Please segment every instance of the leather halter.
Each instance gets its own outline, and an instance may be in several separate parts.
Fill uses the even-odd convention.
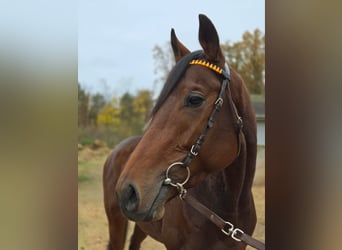
[[[218,97],[214,104],[214,108],[208,120],[206,127],[202,131],[195,144],[193,144],[187,156],[183,161],[183,167],[188,167],[192,161],[194,157],[198,155],[200,148],[204,141],[206,135],[209,129],[213,127],[215,120],[216,115],[221,108],[223,104],[223,100],[226,88],[228,92],[228,100],[233,113],[234,113],[236,118],[238,145],[238,152],[236,157],[238,157],[240,153],[241,147],[241,140],[243,124],[242,118],[238,114],[237,109],[232,99],[230,88],[230,72],[229,68],[227,64],[225,64],[225,70],[219,67],[204,60],[193,60],[188,64],[195,65],[200,65],[208,68],[221,75],[223,79]]]
[[[172,164],[167,168],[166,175],[164,182],[165,185],[170,185],[177,188],[179,192],[179,196],[181,197],[185,194],[186,190],[184,186],[190,178],[190,173],[189,166],[194,158],[199,154],[199,151],[205,139],[205,137],[208,132],[214,125],[216,115],[222,107],[226,90],[228,91],[228,99],[232,112],[236,118],[237,133],[238,147],[238,151],[236,157],[236,159],[239,155],[241,150],[241,143],[243,134],[242,130],[243,126],[242,118],[238,114],[237,109],[232,99],[230,88],[230,71],[226,62],[225,65],[225,70],[207,61],[200,59],[195,59],[189,62],[190,65],[198,65],[206,67],[221,75],[223,79],[218,97],[214,103],[214,107],[208,119],[208,121],[205,127],[202,131],[195,143],[191,147],[187,155],[182,162],[176,162]],[[170,169],[178,165],[181,166],[187,170],[187,177],[183,182],[173,183],[169,175]]]
[[[169,166],[166,172],[166,177],[164,181],[164,185],[170,185],[177,188],[179,192],[179,197],[203,215],[218,227],[226,235],[237,241],[241,241],[257,249],[261,250],[265,250],[265,244],[246,234],[240,229],[236,227],[231,223],[223,219],[214,212],[203,205],[192,196],[188,194],[184,186],[190,178],[190,173],[189,166],[192,161],[198,154],[201,146],[209,129],[213,127],[216,115],[223,105],[223,98],[227,88],[227,90],[229,103],[232,111],[236,118],[238,145],[238,150],[236,158],[239,156],[241,149],[241,143],[243,134],[242,130],[243,126],[243,122],[232,99],[230,88],[230,71],[227,63],[224,70],[221,68],[204,60],[193,60],[188,64],[195,65],[200,65],[208,68],[221,75],[223,79],[218,97],[214,104],[214,108],[210,115],[206,126],[202,131],[195,144],[193,144],[188,154],[182,162],[175,162]],[[173,183],[169,175],[171,168],[178,165],[183,166],[187,171],[187,178],[181,183]]]

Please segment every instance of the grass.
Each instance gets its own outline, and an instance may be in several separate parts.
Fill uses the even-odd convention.
[[[103,204],[102,179],[102,171],[104,162],[108,154],[109,150],[100,149],[97,151],[92,151],[86,148],[79,151],[78,172],[78,181],[79,185],[78,198],[78,250],[87,250],[106,249],[106,245],[108,241],[108,236],[107,223]]]
[[[89,162],[83,161],[78,161],[78,181],[79,185],[81,183],[88,182],[92,180],[93,180],[92,172],[91,174],[91,169],[96,163]]]
[[[84,137],[86,136],[82,137],[79,139],[79,143],[83,145],[89,145],[94,144],[92,143],[96,140],[95,139],[94,137]]]
[[[106,142],[106,144],[110,147],[112,147],[117,144],[125,138],[129,136],[125,133],[117,128],[95,127],[90,126],[85,128],[79,127],[78,130],[78,142],[83,145],[90,145],[97,139]]]
[[[90,181],[93,179],[89,176],[85,175],[80,174],[82,175],[79,174],[78,177],[78,183],[82,183],[85,182]]]

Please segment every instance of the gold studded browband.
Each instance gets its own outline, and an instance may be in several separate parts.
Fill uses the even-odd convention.
[[[203,60],[193,60],[188,64],[196,65],[200,65],[208,68],[218,73],[218,74],[222,74],[223,70],[223,69],[207,61]]]

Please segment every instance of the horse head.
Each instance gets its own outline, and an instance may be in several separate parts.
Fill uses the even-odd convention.
[[[230,71],[226,66],[225,58],[220,47],[218,34],[212,22],[205,15],[199,15],[199,42],[203,51],[190,52],[178,39],[173,29],[171,31],[171,43],[175,58],[176,64],[171,71],[154,108],[151,115],[152,119],[141,140],[127,161],[116,185],[116,194],[122,211],[129,219],[137,221],[148,221],[162,219],[164,212],[165,203],[177,195],[177,189],[165,182],[166,175],[172,183],[183,183],[187,189],[199,184],[208,174],[223,169],[231,164],[236,158],[239,152],[239,138],[236,121],[238,111],[231,99],[238,98],[235,93],[231,98],[228,87],[222,88],[222,82],[231,75],[223,75],[220,71],[226,74]],[[220,102],[220,112],[216,112],[214,120],[209,121],[218,101]],[[194,150],[194,146],[201,139],[201,145]],[[231,81],[239,77],[234,71]],[[205,129],[205,140],[198,137],[203,134]],[[225,92],[222,97],[218,98],[223,88]],[[191,165],[188,159],[191,158]],[[184,164],[186,158],[188,162]]]

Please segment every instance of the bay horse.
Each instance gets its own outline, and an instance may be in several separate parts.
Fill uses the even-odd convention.
[[[185,190],[205,206],[251,235],[256,225],[256,213],[251,189],[255,172],[256,158],[256,120],[247,89],[238,73],[233,69],[226,66],[225,58],[219,44],[218,34],[212,22],[205,15],[199,14],[199,42],[203,50],[191,52],[179,41],[173,29],[171,31],[171,43],[175,58],[176,64],[170,73],[151,114],[150,123],[142,136],[128,138],[116,146],[105,162],[103,174],[104,203],[109,225],[110,240],[107,249],[124,250],[128,220],[135,221],[135,227],[129,246],[130,250],[140,249],[140,245],[147,235],[164,244],[168,250],[232,249],[236,250],[245,249],[246,245],[242,242],[238,242],[227,236],[200,213],[180,199],[177,194],[183,195]]]

